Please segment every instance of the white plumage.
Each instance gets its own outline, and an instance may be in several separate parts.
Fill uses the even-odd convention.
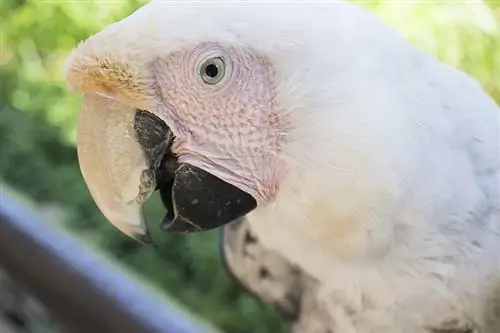
[[[422,333],[438,329],[468,329],[483,333],[500,332],[500,144],[500,115],[499,108],[475,80],[414,47],[369,12],[340,1],[258,3],[246,1],[203,1],[192,4],[155,0],[121,22],[108,27],[78,46],[67,64],[69,85],[78,92],[104,94],[132,107],[150,110],[167,123],[178,138],[176,149],[181,157],[253,195],[260,205],[246,216],[262,243],[301,267],[324,284],[324,299],[337,326],[335,333]],[[196,91],[190,79],[192,63],[203,55],[205,43],[216,43],[216,51],[235,56],[233,66],[243,73],[219,91]],[[240,109],[242,121],[230,120]],[[280,121],[269,121],[268,110]],[[244,89],[234,89],[239,84],[247,84]]]

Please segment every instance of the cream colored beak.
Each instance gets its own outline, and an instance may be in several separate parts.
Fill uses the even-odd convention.
[[[79,163],[82,175],[91,195],[99,209],[108,220],[118,229],[127,235],[144,244],[152,244],[143,215],[143,205],[154,190],[155,182],[147,164],[145,155],[138,142],[134,128],[134,120],[136,109],[118,102],[112,99],[94,94],[86,94],[84,100],[77,127],[77,149]]]

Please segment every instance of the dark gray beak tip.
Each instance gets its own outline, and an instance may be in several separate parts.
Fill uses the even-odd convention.
[[[135,235],[134,237],[137,241],[143,245],[150,247],[155,247],[155,245],[149,233],[145,233],[147,234]]]

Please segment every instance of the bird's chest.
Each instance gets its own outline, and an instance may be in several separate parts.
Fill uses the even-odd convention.
[[[327,308],[337,322],[337,330],[345,333],[354,332],[372,333],[412,332],[419,333],[430,332],[422,328],[427,325],[439,325],[446,318],[454,318],[458,316],[453,306],[453,290],[444,287],[439,274],[448,269],[440,263],[434,264],[416,258],[410,250],[381,248],[368,240],[369,235],[358,230],[352,225],[343,226],[339,229],[320,227],[323,232],[310,232],[316,226],[301,224],[290,215],[284,220],[278,220],[269,212],[257,211],[247,217],[251,227],[264,246],[279,253],[313,277],[320,281],[323,290],[322,295]],[[435,292],[436,288],[441,288],[440,295]]]
[[[317,207],[308,211],[295,207],[271,207],[258,209],[249,214],[247,218],[252,229],[259,238],[264,246],[279,253],[320,281],[326,281],[343,276],[358,275],[361,270],[372,270],[379,271],[381,268],[374,265],[373,259],[387,255],[391,228],[372,228],[368,225],[355,221],[353,216],[334,216],[324,219],[327,208],[321,209]],[[317,211],[322,212],[322,216],[314,216]],[[367,274],[360,274],[362,279]]]

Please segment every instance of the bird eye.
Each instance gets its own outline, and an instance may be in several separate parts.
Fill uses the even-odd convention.
[[[221,81],[225,74],[225,64],[222,58],[218,57],[214,57],[204,61],[200,67],[200,75],[204,83],[211,84],[211,85],[216,84]]]

